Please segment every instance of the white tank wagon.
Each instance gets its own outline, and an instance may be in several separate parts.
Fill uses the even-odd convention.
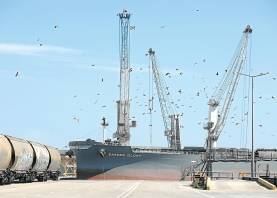
[[[61,162],[61,158],[59,152],[56,148],[46,146],[36,142],[27,141],[22,139],[0,134],[0,184],[7,184],[11,183],[16,180],[22,182],[31,182],[37,179],[39,181],[45,181],[49,178],[53,180],[57,180],[59,176],[59,171]]]
[[[49,153],[50,158],[49,163],[47,169],[48,173],[52,179],[57,180],[58,180],[59,175],[60,171],[61,163],[61,157],[60,153],[56,148],[48,146],[46,146]]]
[[[47,170],[50,160],[50,156],[48,150],[46,146],[36,142],[30,141],[29,142],[31,146],[32,146],[35,159],[33,161],[32,167],[32,171],[35,176],[38,180],[39,181],[46,181],[47,179]]]

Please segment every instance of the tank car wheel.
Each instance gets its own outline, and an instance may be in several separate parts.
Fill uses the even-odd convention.
[[[25,182],[25,178],[24,177],[20,177],[19,180],[20,183],[24,183]]]
[[[43,176],[40,176],[36,179],[40,182],[43,182],[44,178],[43,180]]]
[[[7,184],[9,184],[13,183],[14,179],[14,178],[15,177],[11,176],[7,178]]]
[[[54,175],[53,178],[54,181],[58,181],[59,180],[59,176],[58,175]]]
[[[4,178],[0,178],[0,185],[4,185],[5,183],[4,182]]]
[[[43,181],[47,182],[46,181],[48,180],[47,175],[44,175],[43,177]]]
[[[31,183],[33,178],[32,179],[32,175],[28,175],[27,178],[27,183]]]
[[[33,182],[35,179],[36,178],[34,174],[31,174],[30,177],[30,182]]]

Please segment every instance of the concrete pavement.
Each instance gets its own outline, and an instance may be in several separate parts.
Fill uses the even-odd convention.
[[[200,198],[204,197],[209,198],[213,198],[222,197],[226,198],[233,197],[260,197],[277,198],[277,191],[270,191],[260,186],[254,182],[246,181],[217,181],[213,183],[212,190],[207,191],[190,188],[190,182],[158,181],[119,180],[63,180],[58,182],[50,181],[43,183],[36,182],[28,184],[15,184],[3,186],[0,186],[0,195],[4,198],[19,198],[17,197],[26,198],[89,198],[93,197],[100,198],[153,198],[157,197],[160,198],[180,198],[178,197]]]

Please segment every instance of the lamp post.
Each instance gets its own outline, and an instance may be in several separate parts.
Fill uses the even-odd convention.
[[[251,107],[251,135],[252,133],[251,137],[252,141],[251,139],[251,151],[252,155],[251,164],[251,178],[255,178],[253,177],[257,174],[254,174],[254,165],[255,161],[254,152],[254,100],[253,102],[254,94],[254,78],[262,76],[269,74],[269,72],[265,73],[261,73],[257,75],[251,75],[240,73],[240,74],[248,77],[251,78],[251,82],[252,86],[251,85],[252,89],[251,87],[252,92],[251,93],[252,97],[250,98],[252,98]]]

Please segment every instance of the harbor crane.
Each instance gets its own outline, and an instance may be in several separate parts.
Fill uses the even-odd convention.
[[[243,32],[243,35],[240,41],[233,57],[231,60],[229,67],[225,70],[225,74],[219,84],[215,91],[209,100],[208,104],[209,106],[209,111],[208,122],[204,127],[208,132],[208,136],[206,139],[206,153],[205,162],[203,167],[206,171],[209,177],[212,173],[212,165],[211,158],[212,152],[216,145],[218,139],[225,125],[234,97],[237,88],[241,73],[246,65],[248,48],[249,44],[249,39],[252,32],[251,26],[247,25]]]
[[[180,128],[179,115],[175,113],[172,106],[171,105],[168,95],[169,95],[168,88],[165,81],[162,76],[160,71],[159,70],[157,63],[155,52],[150,48],[148,52],[149,58],[149,68],[153,70],[152,71],[154,77],[154,81],[156,86],[157,93],[161,110],[163,121],[165,129],[165,135],[167,138],[169,148],[175,149],[177,150],[181,149],[180,136]]]
[[[130,66],[130,59],[129,55],[130,51],[130,24],[129,20],[130,18],[130,14],[127,10],[123,10],[123,12],[118,14],[119,18],[119,44],[120,72],[120,98],[117,102],[117,130],[114,134],[114,138],[118,140],[120,145],[129,145],[130,137],[130,127],[135,127],[136,123],[135,121],[132,121],[132,124],[130,124],[130,100],[129,96],[130,76],[131,71]]]

